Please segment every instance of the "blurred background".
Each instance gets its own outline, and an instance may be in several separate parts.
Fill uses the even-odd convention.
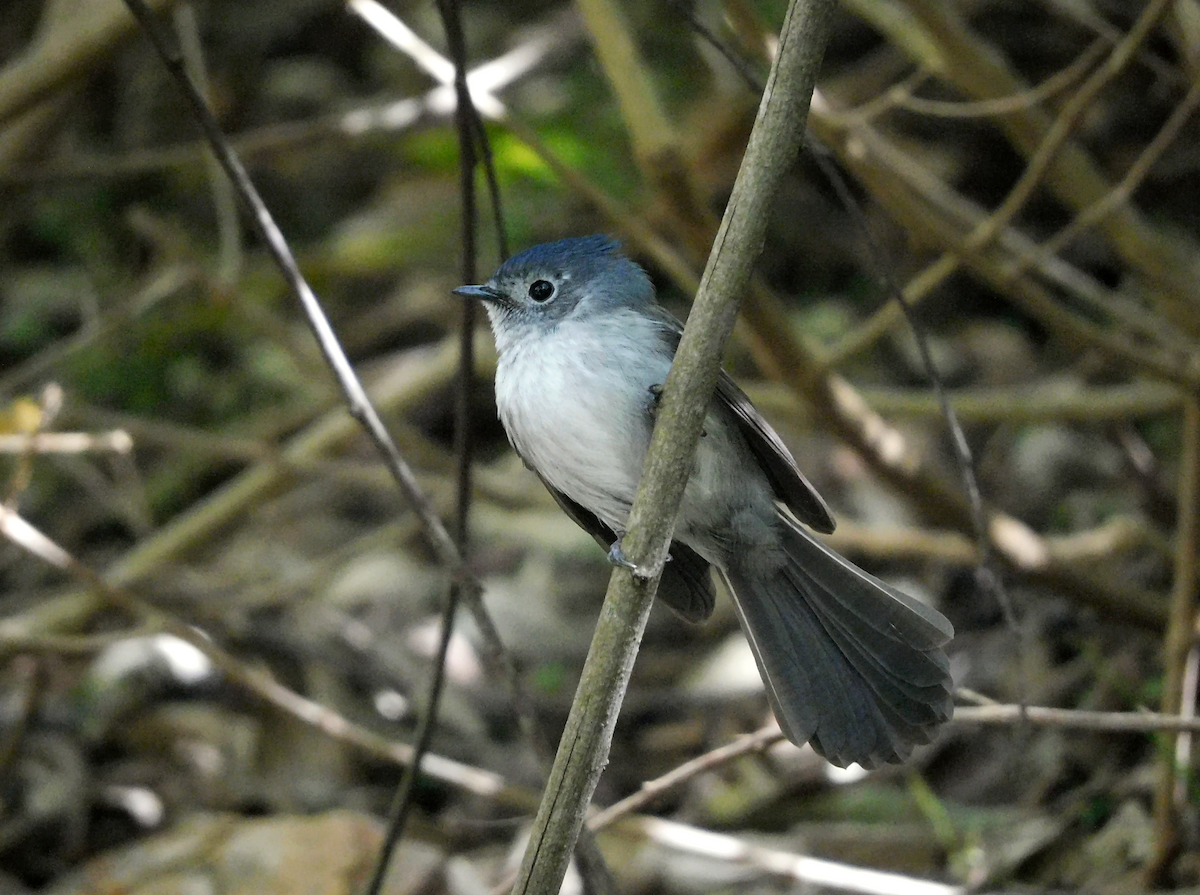
[[[356,891],[368,873],[400,767],[387,742],[412,742],[449,583],[414,515],[345,408],[298,307],[211,163],[177,86],[118,0],[4,0],[0,41],[0,500],[120,593],[99,591],[10,536],[0,542],[0,892]],[[951,664],[963,698],[1109,712],[1195,710],[1193,628],[1200,494],[1200,124],[1200,4],[1193,0],[847,0],[838,7],[810,122],[811,144],[778,193],[759,270],[726,364],[787,442],[840,521],[831,543],[867,569],[938,607],[956,625]],[[397,50],[348,7],[333,0],[154,2],[287,238],[406,458],[444,519],[454,516],[453,404],[462,275],[459,154],[450,98],[428,68],[447,43],[435,3],[388,4],[435,54]],[[461,8],[470,67],[498,60],[477,75],[511,251],[565,236],[610,232],[648,269],[665,304],[683,317],[743,152],[786,4],[781,0],[467,2]],[[652,803],[649,812],[754,845],[893,872],[896,893],[914,876],[1002,892],[1200,886],[1200,793],[1190,778],[1190,737],[1015,723],[951,723],[904,768],[839,771],[785,743],[697,775]],[[568,520],[510,450],[494,414],[491,337],[480,326],[472,416],[475,456],[467,552],[498,630],[529,692],[542,740],[557,742],[610,572],[601,550]],[[514,859],[548,760],[522,732],[510,693],[465,611],[452,643],[433,766],[419,784],[416,812],[387,891],[486,893]],[[723,596],[710,623],[692,627],[656,607],[597,796],[601,805],[771,719],[752,657]],[[648,827],[628,823],[600,836],[621,892],[787,892],[802,884],[758,857],[731,860],[655,840]],[[990,536],[986,569],[946,425],[912,335],[880,281],[880,270],[906,291],[975,456]],[[482,180],[477,282],[502,261]],[[862,216],[855,215],[816,162],[841,170]]]

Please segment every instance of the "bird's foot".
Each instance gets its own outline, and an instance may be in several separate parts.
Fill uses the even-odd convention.
[[[620,538],[611,545],[607,555],[609,562],[613,565],[629,570],[635,577],[643,579],[648,579],[653,577],[653,573],[636,564],[627,558],[622,548]]]
[[[651,396],[650,412],[651,416],[656,418],[658,409],[660,404],[663,391],[663,384],[655,384],[648,387],[648,391]]]
[[[647,387],[652,399],[650,410],[651,417],[656,419],[663,391],[663,384],[655,384]],[[701,431],[701,437],[706,437],[707,433],[703,428]]]

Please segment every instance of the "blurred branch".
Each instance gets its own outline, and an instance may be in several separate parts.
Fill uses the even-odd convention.
[[[312,423],[290,439],[279,455],[287,462],[279,465],[266,461],[255,464],[164,525],[113,564],[106,577],[112,587],[132,586],[204,542],[212,533],[233,521],[256,503],[276,493],[292,479],[287,463],[303,464],[319,458],[352,440],[361,430],[341,406]],[[452,377],[458,355],[452,340],[448,339],[437,345],[408,351],[379,375],[370,388],[383,409],[400,413],[417,405]],[[7,633],[35,634],[77,625],[97,607],[93,594],[73,592],[42,602],[23,613],[0,620],[0,637]]]
[[[416,43],[413,47],[402,41],[400,49],[427,63],[431,54],[445,64],[432,64],[432,70],[447,77],[440,86],[415,97],[364,103],[350,110],[299,121],[268,125],[230,136],[229,141],[242,158],[255,158],[306,146],[325,140],[358,141],[377,133],[395,133],[424,124],[443,124],[454,107],[451,64],[413,34]],[[210,156],[207,141],[198,140],[182,144],[113,155],[92,155],[62,159],[43,166],[0,170],[0,186],[11,188],[81,180],[118,179],[201,164]],[[477,102],[482,102],[486,110],[504,111],[494,94],[520,80],[546,60],[579,42],[580,32],[577,16],[569,10],[547,16],[545,22],[524,32],[529,36],[513,49],[470,70],[467,81]],[[396,36],[395,29],[388,29],[389,38]]]
[[[669,209],[690,246],[702,245],[701,257],[711,244],[716,222],[707,207],[699,201],[689,180],[688,167],[677,133],[657,96],[654,83],[639,50],[635,34],[619,4],[613,0],[578,0],[577,4],[583,16],[599,62],[613,90],[630,137],[643,180],[655,198]]]
[[[912,96],[912,85],[905,84],[894,87],[885,94],[883,108],[872,109],[871,118],[877,115],[885,108],[898,108],[924,115],[943,118],[965,118],[992,117],[1036,106],[1070,87],[1082,77],[1104,53],[1105,45],[1104,41],[1096,41],[1065,68],[1033,87],[1008,96],[982,100],[954,102]]]
[[[1112,310],[1130,318],[1131,325],[1118,328],[1098,324],[1060,303],[1045,286],[1028,277],[1012,278],[1009,273],[1022,257],[1036,250],[1035,244],[1017,231],[1007,230],[990,246],[960,259],[969,271],[1064,338],[1093,345],[1125,365],[1188,387],[1200,386],[1200,372],[1191,361],[1195,347],[1180,333],[1166,346],[1133,338],[1128,329],[1158,333],[1164,328],[1145,321],[1153,312],[1143,309],[1141,323],[1118,310],[1122,305],[1091,279],[1053,258],[1039,272],[1071,297],[1100,310],[1107,317]],[[811,124],[823,141],[835,148],[841,160],[900,224],[920,238],[938,245],[953,246],[960,243],[965,226],[973,229],[987,218],[984,211],[958,194],[870,126],[832,112],[820,98],[815,98]],[[909,302],[929,292],[960,260],[949,252],[908,284],[904,291]],[[865,343],[856,332],[830,353],[826,364],[835,364]],[[864,329],[872,329],[872,339],[890,323],[876,326],[876,322],[899,320],[899,312],[888,305]]]
[[[1181,695],[1188,653],[1195,642],[1196,607],[1200,577],[1197,565],[1200,560],[1200,399],[1194,394],[1187,397],[1184,407],[1178,480],[1176,555],[1169,621],[1163,648],[1164,676],[1162,702],[1163,713],[1179,713],[1181,706]],[[1155,887],[1164,884],[1171,864],[1180,847],[1178,807],[1174,799],[1177,773],[1174,737],[1167,736],[1161,752],[1159,774],[1154,799],[1155,853],[1147,869],[1147,883]]]
[[[634,153],[643,169],[652,166],[663,153],[674,152],[677,146],[666,112],[657,98],[654,83],[636,46],[634,35],[620,6],[612,0],[578,0],[577,5],[582,15],[599,61],[611,85],[632,140]],[[645,170],[647,183],[656,179],[652,172]]]
[[[117,0],[94,0],[82,4],[76,15],[61,21],[48,33],[42,33],[34,44],[0,72],[0,126],[49,95],[51,91],[86,73],[122,38],[134,29],[135,21]],[[157,11],[169,7],[174,0],[146,0],[148,7]]]
[[[660,777],[642,783],[638,791],[606,808],[593,814],[588,820],[587,825],[593,832],[597,832],[628,815],[641,810],[663,794],[706,771],[713,770],[747,754],[761,752],[784,739],[778,725],[772,724],[755,732],[743,735],[727,744],[712,750],[680,765]]]
[[[839,552],[851,555],[866,555],[876,560],[930,559],[950,564],[965,566],[977,565],[981,557],[976,544],[960,533],[916,528],[882,528],[863,526],[842,518],[835,533],[824,539]],[[1093,528],[1064,535],[1041,537],[1026,551],[1039,557],[1044,566],[1066,568],[1116,560],[1133,549],[1149,545],[1158,554],[1170,555],[1170,544],[1145,524],[1126,517],[1118,517]]]
[[[306,698],[280,684],[266,673],[247,666],[195,628],[146,603],[122,587],[116,586],[76,559],[16,513],[0,505],[0,534],[45,562],[68,573],[111,605],[159,631],[172,635],[190,644],[205,655],[219,671],[235,684],[272,706],[336,739],[383,761],[404,765],[412,761],[413,747],[391,741],[351,721],[329,708]],[[439,756],[430,755],[423,767],[425,773],[457,788],[523,810],[530,810],[537,797],[529,790],[509,784],[498,775]],[[22,644],[28,639],[4,629],[0,634],[0,651],[4,651],[9,640]]]
[[[62,432],[45,432],[29,434],[0,435],[0,454],[84,453],[89,452],[129,453],[134,444],[128,433],[122,430],[104,433]]]
[[[907,7],[936,43],[946,80],[970,96],[984,100],[1017,93],[1027,88],[1010,70],[1002,56],[967,26],[957,8],[935,0],[912,0]],[[1124,206],[1102,221],[1101,228],[1125,262],[1143,274],[1165,292],[1165,297],[1182,308],[1195,307],[1194,285],[1198,266],[1194,252],[1157,229],[1130,206]],[[1066,138],[1045,172],[1045,184],[1069,207],[1080,210],[1103,198],[1112,189],[1100,167],[1078,141]],[[1032,157],[1051,134],[1054,126],[1040,109],[1021,109],[996,119],[1020,154]],[[1123,67],[1171,5],[1170,0],[1152,0],[1097,74]]]
[[[634,820],[635,828],[656,845],[704,859],[742,865],[788,880],[795,880],[805,887],[827,888],[871,895],[967,895],[967,887],[920,879],[900,874],[875,870],[783,851],[749,843],[732,835],[704,830],[676,821],[653,817],[639,817]]]
[[[155,623],[141,623],[137,628],[89,635],[54,635],[0,636],[0,658],[20,653],[49,653],[67,656],[82,655],[91,655],[106,649],[124,640],[163,633],[162,627]]]
[[[206,153],[206,170],[212,194],[219,238],[217,280],[222,292],[232,291],[238,278],[242,263],[242,231],[233,184],[223,173],[215,155],[209,149]],[[186,69],[202,95],[209,101],[208,75],[195,10],[190,0],[181,0],[174,10],[173,25],[178,37]]]
[[[66,111],[78,96],[80,85],[61,88],[0,124],[0,170],[6,170],[36,155],[66,118]],[[62,27],[76,28],[76,17],[90,0],[54,0],[43,4],[37,28],[25,53],[26,57],[35,54],[48,42],[60,40],[59,31]]]
[[[1181,406],[1182,398],[1178,389],[1166,384],[1141,380],[1119,385],[1099,385],[1082,382],[1077,377],[1042,377],[1032,382],[1008,386],[974,386],[949,390],[948,398],[963,422],[1023,424],[1058,421],[1130,420],[1174,412]],[[927,389],[864,386],[859,390],[865,402],[881,414],[889,417],[934,418],[940,416],[940,407]],[[748,384],[745,389],[757,406],[771,414],[795,416],[808,410],[786,386],[764,382]]]
[[[0,374],[0,394],[16,393],[48,374],[52,368],[102,337],[117,330],[161,302],[198,280],[198,272],[185,264],[169,263],[149,271],[130,295],[105,301],[109,306],[99,320],[82,327],[80,332],[41,350],[31,357]]]
[[[1120,182],[1104,197],[1082,211],[1065,227],[1039,247],[1033,257],[1023,259],[1013,275],[1018,275],[1030,266],[1036,266],[1041,259],[1057,254],[1080,233],[1092,226],[1118,207],[1129,201],[1150,170],[1174,140],[1200,103],[1200,78],[1197,78],[1159,131],[1130,167]]]

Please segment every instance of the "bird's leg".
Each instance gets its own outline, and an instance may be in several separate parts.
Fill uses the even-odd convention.
[[[663,390],[663,384],[655,384],[648,387],[648,390],[652,398],[651,404],[649,410],[652,418],[657,418],[657,411],[660,403]],[[701,437],[706,437],[707,433],[703,428],[701,432]]]

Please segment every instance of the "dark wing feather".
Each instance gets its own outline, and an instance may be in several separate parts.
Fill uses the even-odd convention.
[[[797,466],[790,452],[780,437],[758,412],[749,399],[728,374],[722,370],[715,391],[714,400],[718,408],[728,411],[771,484],[778,500],[789,508],[797,519],[820,533],[832,533],[836,525],[828,506]],[[682,326],[676,318],[660,307],[654,306],[652,310],[664,326],[663,337],[674,355],[682,333]]]
[[[818,532],[827,534],[833,532],[836,524],[828,506],[797,466],[789,450],[778,435],[753,406],[749,399],[728,374],[722,371],[716,387],[715,398],[719,405],[731,412],[748,445],[771,482],[777,498],[789,508],[799,520]]]
[[[707,562],[687,546],[675,540],[670,549],[670,561],[665,565],[659,584],[657,595],[667,606],[687,621],[697,623],[707,620],[712,614],[715,604],[715,593]],[[616,534],[593,513],[548,483],[537,471],[533,469],[560,507],[573,521],[594,538],[601,547],[607,551],[617,539]]]

